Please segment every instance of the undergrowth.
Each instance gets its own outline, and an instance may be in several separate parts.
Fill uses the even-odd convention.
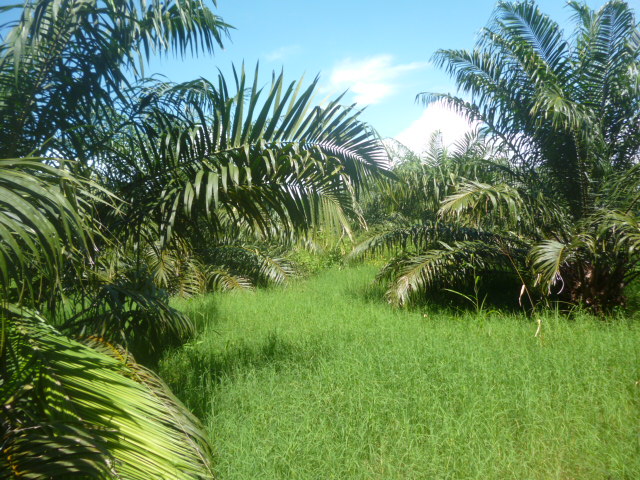
[[[284,288],[201,297],[177,304],[198,322],[201,333],[194,341],[166,355],[160,365],[161,373],[174,391],[204,420],[216,452],[216,466],[220,479],[557,479],[640,479],[640,325],[620,317],[606,322],[577,313],[571,319],[551,313],[535,318],[492,311],[469,312],[428,309],[396,310],[382,302],[380,287],[370,285],[376,268],[361,266],[356,268],[334,269]]]

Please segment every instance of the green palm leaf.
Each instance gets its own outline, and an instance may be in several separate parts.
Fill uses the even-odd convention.
[[[149,111],[129,131],[129,140],[118,146],[118,157],[124,159],[122,170],[109,172],[114,182],[114,189],[132,200],[128,223],[139,224],[146,218],[154,218],[163,238],[168,242],[175,229],[184,229],[183,224],[199,213],[205,213],[213,224],[222,224],[225,217],[267,236],[275,224],[284,232],[302,231],[327,221],[341,230],[349,230],[348,217],[358,217],[356,198],[366,181],[383,175],[387,159],[385,150],[375,134],[357,119],[358,112],[352,108],[343,108],[336,99],[323,107],[313,107],[312,101],[317,79],[304,90],[294,83],[285,86],[282,75],[273,78],[265,99],[255,77],[252,88],[246,89],[246,76],[243,70],[236,74],[237,92],[230,94],[226,79],[220,75],[217,86],[204,80],[175,86],[158,84],[150,94],[155,100],[149,106]],[[135,172],[135,177],[127,179],[128,172]],[[142,149],[142,155],[130,155]]]
[[[60,288],[59,280],[62,276],[63,265],[69,257],[88,255],[92,236],[91,228],[87,220],[91,206],[98,198],[93,192],[101,194],[105,191],[92,182],[83,181],[73,177],[67,169],[53,166],[38,158],[0,159],[0,286],[6,292],[17,285],[25,285],[20,295],[35,299],[40,295],[32,288],[33,284],[25,279],[34,268],[44,270],[52,281],[48,288],[55,290]]]
[[[127,354],[97,339],[91,340],[92,348],[62,336],[35,313],[16,307],[3,307],[2,316],[10,321],[9,343],[10,354],[5,357],[10,375],[2,377],[3,428],[5,432],[0,460],[2,478],[38,478],[43,475],[59,478],[104,478],[141,479],[156,478],[195,479],[212,478],[206,442],[196,421],[153,374],[136,364]]]
[[[171,0],[167,2],[130,0],[29,0],[20,5],[22,12],[20,19],[6,36],[0,55],[0,131],[6,140],[0,144],[0,157],[15,157],[37,152],[43,155],[52,149],[62,156],[79,160],[85,163],[95,159],[96,151],[107,139],[101,133],[111,120],[110,105],[127,101],[130,80],[124,73],[128,67],[136,80],[141,78],[150,55],[172,50],[181,57],[187,53],[212,52],[214,47],[222,46],[222,38],[230,28],[210,11],[203,0]],[[71,81],[81,72],[82,81]]]
[[[545,240],[545,241],[533,247],[531,251],[530,257],[534,272],[538,275],[537,279],[539,284],[546,288],[550,292],[551,287],[562,281],[561,270],[565,263],[570,259],[570,255],[574,253],[570,245],[554,240]]]
[[[524,205],[519,192],[508,184],[492,185],[472,181],[468,181],[458,186],[455,193],[443,199],[439,212],[440,216],[454,215],[458,217],[467,217],[476,225],[482,224],[484,219],[490,214],[501,220],[516,223],[524,213]]]
[[[386,294],[390,302],[397,305],[405,305],[413,298],[435,288],[458,286],[457,283],[469,278],[470,272],[483,271],[489,268],[496,270],[510,271],[513,267],[505,251],[498,246],[478,241],[465,241],[448,244],[441,242],[440,247],[429,250],[423,254],[400,257],[395,259],[384,267],[378,276],[379,280],[388,279],[393,279]]]

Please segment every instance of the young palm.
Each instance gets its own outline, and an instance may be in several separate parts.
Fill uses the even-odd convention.
[[[136,234],[149,233],[168,242],[173,234],[192,235],[194,222],[198,221],[198,230],[206,229],[209,235],[225,235],[225,225],[241,226],[264,237],[300,233],[320,223],[332,223],[343,229],[349,229],[347,218],[357,216],[356,198],[366,181],[384,174],[386,153],[374,132],[357,119],[359,111],[341,106],[338,98],[323,106],[314,106],[313,99],[318,79],[305,88],[299,83],[285,84],[282,74],[273,77],[265,87],[260,86],[257,72],[251,84],[243,69],[235,75],[235,88],[231,92],[225,78],[220,74],[215,84],[204,79],[177,85],[161,83],[144,85],[138,92],[138,103],[133,103],[126,127],[120,128],[100,157],[101,167],[97,172],[115,193],[129,201],[123,209],[127,232]]]
[[[522,233],[522,219],[514,218],[513,205],[498,198],[508,192],[491,187],[489,183],[501,182],[514,176],[505,160],[499,160],[500,152],[490,147],[482,135],[469,134],[451,150],[443,147],[440,135],[433,136],[427,150],[422,157],[412,154],[405,160],[398,163],[393,171],[399,181],[390,184],[386,191],[386,207],[394,212],[393,222],[384,225],[379,232],[357,246],[349,256],[353,258],[370,253],[388,251],[394,256],[379,274],[378,280],[388,283],[387,298],[391,302],[402,306],[423,296],[426,291],[441,288],[462,288],[477,275],[491,275],[523,271],[526,263],[526,245]],[[467,203],[470,198],[463,198],[466,192],[458,190],[463,183],[482,190],[501,213],[499,222],[463,222],[447,213],[462,201]]]
[[[474,50],[439,50],[434,59],[454,77],[459,89],[468,98],[446,94],[420,94],[424,102],[441,100],[483,124],[485,132],[507,151],[509,170],[514,174],[499,183],[462,182],[442,206],[441,217],[463,220],[466,225],[484,229],[487,223],[504,223],[505,215],[519,220],[519,232],[529,246],[530,277],[529,290],[538,285],[545,293],[560,293],[564,299],[592,306],[597,311],[607,310],[621,302],[624,286],[636,276],[637,251],[625,247],[631,240],[637,207],[634,194],[626,197],[615,193],[617,186],[624,184],[628,192],[636,192],[638,176],[633,173],[640,151],[640,89],[637,77],[640,66],[640,31],[633,12],[625,1],[612,0],[596,12],[577,2],[567,3],[574,13],[576,29],[570,38],[565,38],[558,24],[540,11],[534,2],[499,2],[490,24],[484,29]],[[469,260],[479,266],[511,259],[484,250],[472,255],[469,248]],[[456,260],[441,265],[440,274],[456,269]],[[517,225],[503,225],[501,232],[511,231]]]

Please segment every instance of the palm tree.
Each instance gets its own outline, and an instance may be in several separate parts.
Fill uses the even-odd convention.
[[[173,52],[183,57],[189,52],[213,53],[215,47],[222,47],[222,38],[227,35],[229,27],[207,7],[208,2],[204,0],[177,1],[103,0],[26,0],[23,5],[3,6],[3,10],[21,9],[19,19],[4,27],[6,34],[1,48],[0,85],[2,92],[0,107],[0,130],[3,140],[0,150],[0,158],[57,153],[60,158],[71,158],[85,164],[95,158],[93,149],[101,145],[103,124],[110,121],[102,107],[118,102],[126,102],[131,83],[143,78],[145,62],[154,54]]]
[[[295,238],[306,235],[317,225],[329,225],[348,232],[350,219],[358,216],[356,198],[366,181],[382,174],[386,154],[374,132],[357,120],[358,111],[340,106],[337,99],[322,107],[313,107],[312,100],[317,80],[304,89],[295,82],[285,85],[282,74],[273,78],[263,101],[257,73],[249,89],[243,69],[236,76],[236,91],[231,94],[221,74],[216,85],[204,79],[179,85],[147,82],[136,91],[130,111],[117,112],[128,120],[125,126],[115,125],[99,154],[92,174],[118,198],[127,199],[115,215],[112,207],[99,208],[95,218],[123,243],[128,254],[117,254],[119,274],[102,275],[96,280],[102,292],[101,301],[91,300],[89,310],[80,302],[73,313],[73,325],[93,324],[92,329],[121,343],[135,335],[130,326],[137,322],[138,336],[149,339],[161,318],[165,337],[184,338],[191,330],[182,318],[169,319],[179,316],[168,309],[151,309],[139,302],[122,308],[113,304],[114,293],[129,292],[127,302],[142,291],[162,293],[150,284],[150,276],[160,280],[159,286],[168,287],[166,261],[188,245],[190,287],[183,283],[184,291],[200,291],[213,287],[251,287],[250,276],[257,282],[269,278],[279,281],[290,272],[286,263],[260,253],[248,256],[246,245],[237,242],[290,244]],[[245,253],[231,261],[227,252],[234,246]],[[131,311],[148,310],[156,316],[137,314],[133,323]],[[109,312],[127,311],[115,318]],[[155,266],[149,270],[149,253]]]
[[[101,102],[122,97],[127,83],[123,67],[139,68],[135,54],[172,45],[183,51],[192,44],[209,50],[227,28],[201,2],[153,2],[147,5],[120,1],[52,1],[26,2],[19,21],[10,30],[0,48],[0,143],[4,160],[0,161],[0,288],[2,330],[0,337],[0,402],[2,406],[0,472],[1,478],[45,477],[58,478],[211,478],[208,447],[196,421],[153,374],[134,362],[129,354],[95,336],[72,341],[53,326],[64,309],[60,301],[68,296],[67,277],[76,279],[76,292],[83,292],[88,265],[94,262],[96,246],[105,241],[102,227],[92,219],[96,208],[114,204],[112,196],[89,175],[80,175],[101,139],[98,122]]]
[[[216,86],[204,80],[177,86],[144,80],[143,67],[150,54],[173,49],[180,55],[192,50],[210,53],[229,29],[202,1],[70,0],[29,0],[0,47],[0,150],[0,223],[0,399],[2,404],[0,478],[212,478],[207,442],[196,421],[152,373],[141,366],[119,344],[138,349],[171,332],[184,336],[193,331],[188,319],[168,306],[167,293],[149,256],[150,250],[158,259],[183,245],[191,252],[207,241],[219,250],[235,228],[262,240],[297,235],[326,218],[346,229],[346,215],[357,215],[354,200],[367,177],[378,175],[384,154],[375,135],[357,120],[357,112],[333,102],[320,109],[310,104],[315,82],[307,89],[284,84],[281,76],[274,78],[266,98],[261,98],[257,80],[247,90],[244,72],[236,75],[237,90],[231,94],[222,76]],[[273,275],[274,265],[266,259],[255,275]],[[224,271],[212,269],[213,282],[224,282]]]
[[[391,259],[378,275],[378,281],[388,284],[387,299],[393,304],[402,305],[421,299],[429,290],[436,292],[441,288],[462,289],[475,285],[476,276],[491,277],[507,275],[513,277],[514,269],[521,274],[525,267],[526,251],[519,235],[504,229],[505,221],[479,225],[467,224],[440,216],[440,208],[444,201],[451,202],[461,182],[472,182],[475,186],[501,182],[509,177],[506,159],[499,160],[501,152],[490,146],[481,133],[475,132],[467,135],[451,148],[446,148],[439,133],[433,135],[426,151],[421,156],[407,150],[402,152],[392,172],[398,180],[387,183],[381,191],[382,195],[375,203],[378,218],[383,210],[390,212],[382,225],[370,225],[376,232],[354,248],[348,257],[353,259],[369,254],[392,253]],[[500,195],[496,190],[492,196]]]
[[[236,228],[240,225],[264,237],[293,234],[319,223],[334,223],[345,229],[349,228],[348,216],[356,216],[356,196],[368,179],[379,175],[387,156],[373,131],[357,120],[359,110],[340,106],[340,97],[321,107],[312,104],[318,78],[305,88],[295,82],[285,84],[283,75],[274,76],[267,87],[259,87],[258,69],[249,87],[244,68],[239,72],[234,71],[236,91],[231,91],[224,77],[219,75],[216,84],[204,79],[183,84],[147,83],[137,93],[138,103],[131,104],[131,111],[126,113],[127,125],[117,128],[117,133],[100,153],[100,163],[105,166],[96,172],[114,193],[130,200],[124,214],[126,230],[140,236],[145,231],[168,242],[176,231],[193,235],[194,213],[204,212],[205,216],[199,216],[198,231],[207,230],[207,235],[223,232],[229,224]]]
[[[153,374],[139,365],[124,351],[98,337],[85,337],[79,341],[64,336],[51,324],[60,312],[56,302],[62,295],[63,271],[71,267],[81,268],[80,258],[90,258],[91,247],[98,233],[88,220],[86,206],[91,197],[91,183],[77,179],[65,169],[49,166],[40,159],[1,160],[0,200],[0,272],[2,291],[0,310],[0,388],[2,447],[0,458],[0,478],[44,477],[51,478],[143,478],[150,474],[157,478],[211,478],[207,441],[200,432],[198,423]],[[40,274],[35,279],[28,276],[34,272]]]
[[[596,12],[576,1],[569,2],[577,29],[566,39],[557,23],[541,12],[534,2],[499,2],[489,25],[482,31],[475,50],[439,50],[434,59],[454,77],[463,97],[449,94],[420,94],[422,101],[441,100],[484,125],[484,132],[506,153],[508,161],[502,168],[509,175],[498,182],[459,181],[455,191],[441,203],[439,218],[460,221],[466,226],[493,232],[516,234],[529,254],[516,263],[527,266],[528,276],[521,275],[526,291],[538,287],[545,293],[559,294],[563,300],[585,304],[600,312],[622,303],[624,287],[636,276],[638,258],[633,242],[637,235],[637,166],[640,150],[640,84],[637,80],[640,67],[640,31],[631,8],[624,1],[611,0]],[[415,289],[429,288],[432,278],[443,278],[456,268],[462,254],[470,266],[483,267],[513,262],[494,240],[455,250],[446,260],[429,249],[422,251],[426,257],[416,276],[432,272]]]

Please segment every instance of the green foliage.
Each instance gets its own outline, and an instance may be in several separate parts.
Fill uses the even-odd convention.
[[[342,107],[336,99],[323,108],[313,106],[312,101],[318,79],[305,88],[295,82],[285,85],[282,74],[273,78],[265,99],[256,74],[251,87],[243,68],[235,77],[235,90],[231,92],[224,77],[218,76],[217,85],[203,79],[179,85],[157,84],[143,87],[131,108],[134,119],[115,141],[103,159],[114,167],[103,172],[106,184],[130,200],[122,224],[130,234],[160,236],[166,244],[174,234],[193,235],[191,225],[198,217],[198,227],[208,229],[207,234],[224,235],[231,229],[246,229],[263,237],[286,237],[319,225],[330,225],[341,231],[349,228],[347,217],[354,215],[355,199],[365,180],[379,175],[386,156],[378,140],[368,127],[357,120],[358,110]]]
[[[3,446],[0,458],[0,478],[123,478],[140,479],[153,478],[212,478],[207,442],[200,432],[198,423],[154,374],[137,364],[129,354],[95,337],[80,343],[62,335],[51,327],[44,318],[31,311],[14,307],[4,307],[0,313],[4,324],[9,323],[3,345],[3,373],[1,387]]]
[[[367,265],[356,268],[333,269],[287,287],[203,297],[180,301],[179,307],[200,321],[202,334],[192,342],[166,355],[159,371],[178,395],[203,418],[209,435],[215,440],[216,472],[220,478],[318,479],[335,478],[366,479],[455,478],[600,479],[606,476],[631,480],[640,474],[637,431],[640,324],[619,318],[605,324],[579,311],[571,319],[548,312],[534,320],[521,315],[470,312],[459,314],[431,309],[394,309],[379,300],[380,288],[369,285],[377,268]]]
[[[188,47],[210,50],[226,28],[202,2],[153,3],[97,1],[25,1],[20,19],[8,32],[0,49],[0,193],[0,389],[3,441],[0,463],[1,478],[172,478],[211,478],[208,449],[197,422],[152,373],[139,366],[126,352],[96,337],[82,344],[61,334],[51,323],[84,335],[97,334],[116,340],[140,340],[145,333],[187,327],[175,322],[187,318],[168,308],[160,295],[140,284],[145,281],[119,268],[109,271],[104,254],[115,249],[117,241],[99,213],[106,210],[120,215],[115,205],[123,203],[106,190],[103,181],[88,167],[100,162],[97,152],[104,143],[105,105],[124,103],[129,86],[123,68],[142,68],[144,54],[172,46],[183,54]]]
[[[423,218],[413,220],[458,223],[489,235],[479,244],[468,245],[467,258],[473,258],[474,268],[453,253],[463,239],[453,236],[443,239],[445,246],[435,246],[436,235],[423,235],[414,241],[417,257],[390,270],[394,284],[389,294],[396,303],[405,303],[409,290],[419,293],[436,286],[435,276],[455,280],[477,270],[483,276],[510,263],[533,307],[536,293],[588,306],[597,312],[605,312],[624,302],[623,287],[635,278],[640,258],[635,250],[638,179],[636,166],[640,157],[640,92],[636,76],[640,66],[640,31],[633,11],[625,1],[611,0],[596,12],[576,1],[568,4],[574,13],[575,29],[567,39],[556,22],[541,12],[534,1],[499,2],[488,26],[483,30],[474,50],[439,50],[434,60],[454,78],[462,96],[423,93],[418,96],[425,102],[441,101],[482,124],[482,131],[494,149],[481,150],[480,161],[490,168],[470,171],[479,161],[473,150],[460,157],[468,173],[459,174],[460,168],[445,155],[434,155],[443,175],[427,165],[432,154],[416,162],[425,166],[418,179],[399,169],[409,187],[404,190],[422,196]],[[436,180],[439,188],[423,188]],[[443,150],[432,146],[431,151]]]
[[[512,163],[518,166],[526,182],[515,187],[531,196],[543,198],[542,208],[559,211],[553,216],[564,217],[563,225],[540,226],[544,237],[531,253],[534,271],[545,288],[564,282],[570,300],[587,303],[597,310],[609,308],[620,301],[621,292],[638,259],[633,255],[615,255],[619,250],[611,234],[617,227],[610,220],[604,230],[601,218],[613,209],[621,209],[626,215],[636,215],[633,203],[622,204],[611,193],[623,177],[637,189],[637,183],[627,175],[637,161],[640,148],[640,135],[637,119],[640,114],[640,94],[635,77],[640,63],[640,33],[633,12],[624,1],[613,0],[596,12],[577,2],[568,2],[577,24],[571,39],[565,39],[557,24],[541,12],[533,2],[501,2],[473,52],[442,50],[436,54],[436,61],[455,77],[461,90],[472,95],[473,103],[467,104],[457,97],[443,96],[444,100],[484,123],[487,130],[512,151]]]
[[[59,292],[62,286],[60,282],[67,258],[77,255],[90,255],[89,250],[97,231],[89,220],[96,192],[101,190],[97,183],[74,177],[65,165],[53,166],[41,158],[0,159],[0,291],[9,299],[15,301],[38,302],[51,296],[52,291]]]
[[[143,78],[145,65],[151,55],[173,52],[181,58],[190,53],[211,53],[222,44],[222,38],[227,34],[228,26],[209,9],[208,5],[216,3],[203,0],[171,0],[166,2],[131,0],[27,0],[11,8],[22,8],[19,20],[9,30],[0,49],[0,134],[4,140],[0,147],[0,158],[11,158],[55,152],[62,158],[79,160],[85,163],[95,159],[96,149],[102,146],[106,126],[112,121],[109,105],[127,102],[130,80],[127,71],[136,79]]]
[[[248,288],[268,283],[282,283],[292,272],[290,264],[270,248],[277,242],[290,243],[321,225],[341,233],[349,231],[349,220],[359,218],[356,200],[366,182],[383,174],[386,155],[375,133],[357,119],[358,111],[335,100],[322,108],[311,103],[318,79],[306,87],[274,75],[269,89],[260,88],[257,74],[251,83],[243,70],[235,71],[232,88],[221,74],[214,83],[203,79],[178,85],[143,78],[150,54],[212,53],[230,28],[201,1],[30,0],[2,11],[22,7],[20,19],[7,31],[0,49],[0,251],[0,388],[3,410],[2,478],[37,478],[50,462],[52,478],[211,478],[208,452],[197,422],[156,378],[133,361],[123,346],[148,360],[168,344],[181,342],[194,333],[193,321],[168,305],[169,294],[193,295],[212,289]],[[83,344],[64,335],[79,336]]]
[[[312,232],[310,237],[294,245],[287,254],[287,258],[290,259],[292,264],[296,270],[304,276],[315,275],[328,268],[336,266],[340,268],[345,265],[345,258],[347,254],[351,249],[353,244],[351,240],[343,234],[342,236],[338,236],[333,232],[321,229]]]
[[[500,158],[501,152],[491,147],[480,133],[468,135],[450,150],[444,147],[439,134],[434,135],[423,157],[405,151],[392,170],[399,182],[389,184],[384,191],[389,192],[382,205],[397,212],[396,216],[381,225],[374,225],[375,232],[357,245],[349,255],[349,259],[389,253],[393,256],[378,275],[378,280],[388,286],[386,297],[392,304],[403,305],[425,299],[427,294],[444,288],[463,292],[474,288],[476,275],[480,275],[486,280],[503,278],[511,272],[525,270],[527,246],[517,228],[522,222],[517,207],[524,203],[518,192],[506,183],[513,175],[506,160]],[[519,286],[512,281],[513,301],[517,301]]]

